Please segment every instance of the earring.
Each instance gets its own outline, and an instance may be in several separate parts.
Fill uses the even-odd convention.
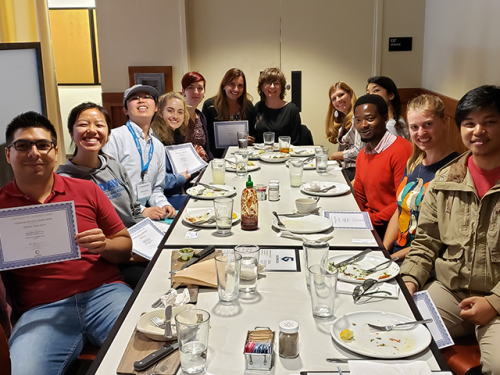
[[[338,118],[339,114],[337,110],[335,110],[334,115],[335,118]]]

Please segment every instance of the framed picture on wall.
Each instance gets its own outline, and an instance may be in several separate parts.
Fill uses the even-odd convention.
[[[134,84],[138,84],[147,85],[151,86],[157,89],[159,95],[165,94],[165,82],[163,73],[134,73]]]
[[[158,90],[159,96],[167,92],[173,91],[172,68],[171,66],[129,66],[129,82],[130,86],[138,84],[148,85],[154,87]]]

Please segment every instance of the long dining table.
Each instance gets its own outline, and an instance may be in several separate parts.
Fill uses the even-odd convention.
[[[302,266],[300,272],[268,272],[258,277],[257,292],[249,299],[240,299],[239,303],[228,306],[219,303],[216,289],[200,288],[196,306],[211,313],[207,363],[207,374],[250,374],[255,372],[246,370],[243,350],[247,332],[257,327],[269,327],[276,332],[274,364],[269,374],[297,374],[303,371],[320,371],[336,373],[336,364],[327,362],[325,358],[370,359],[342,348],[332,338],[330,332],[331,320],[323,321],[313,318],[309,293]],[[192,226],[182,220],[184,210],[213,207],[213,201],[193,198],[188,199],[167,232],[150,264],[88,372],[103,375],[115,374],[141,314],[153,310],[151,305],[170,288],[171,252],[187,246],[201,249],[208,245],[214,245],[218,248],[230,248],[243,243],[259,245],[261,249],[285,248],[296,249],[302,255],[302,242],[295,239],[280,237],[272,227],[272,211],[291,212],[295,207],[295,199],[306,196],[299,189],[290,187],[289,172],[284,163],[267,163],[261,160],[260,169],[249,172],[255,184],[268,184],[270,180],[280,180],[280,201],[259,201],[259,228],[253,231],[243,231],[238,223],[232,227],[232,236],[218,237],[214,228],[198,230],[195,238],[189,238]],[[398,298],[372,298],[367,303],[355,304],[351,295],[337,293],[335,304],[335,316],[339,317],[347,313],[358,311],[388,311],[411,318],[421,319],[419,312],[403,285],[399,275],[396,279],[401,287]],[[388,256],[375,232],[367,229],[347,229],[331,231],[330,255],[353,255],[366,248],[372,248],[374,253],[382,256]],[[279,358],[277,340],[279,321],[291,319],[299,323],[300,356],[294,359]],[[407,363],[411,361],[425,361],[433,372],[450,371],[433,340],[428,348],[413,356],[400,359],[380,360],[389,363]],[[322,210],[360,212],[351,188],[349,192],[340,196],[322,197],[318,203]],[[303,181],[325,181],[348,184],[341,169],[331,164],[325,174],[319,174],[314,170],[304,170]],[[237,193],[234,199],[234,210],[239,212],[241,192],[245,186],[245,180],[236,179],[235,173],[226,172],[225,185],[235,186]],[[211,169],[207,168],[201,178],[201,182],[212,183]],[[226,158],[230,158],[235,150],[233,146],[226,151]],[[348,364],[340,364],[342,370],[348,371]]]

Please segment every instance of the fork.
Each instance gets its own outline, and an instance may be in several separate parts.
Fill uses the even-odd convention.
[[[216,221],[215,216],[216,215],[213,215],[208,218],[209,219],[203,220],[195,223],[193,223],[197,225],[204,224],[211,224],[215,222]]]
[[[285,226],[281,221],[277,213],[275,212],[277,211],[272,211],[273,215],[276,217],[278,226],[285,228]]]
[[[424,320],[412,321],[403,323],[399,323],[391,325],[381,326],[368,323],[368,327],[369,326],[375,329],[383,331],[391,331],[393,328],[401,326],[410,325],[422,324],[429,323],[433,322],[433,319],[426,319]]]
[[[336,185],[333,185],[325,188],[321,188],[323,189],[318,190],[318,192],[323,193],[328,191],[336,187]]]
[[[160,317],[154,316],[149,320],[155,326],[159,328],[160,328],[164,329],[166,326],[166,322],[162,322],[164,321],[159,318]]]
[[[381,269],[384,269],[389,267],[391,263],[396,262],[399,258],[400,257],[395,257],[391,259],[377,265],[369,269],[365,270],[364,271],[368,273],[373,273],[380,270],[382,266],[386,265],[387,266]]]

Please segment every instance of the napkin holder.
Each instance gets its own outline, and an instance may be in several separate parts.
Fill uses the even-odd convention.
[[[253,370],[268,371],[272,369],[273,363],[274,350],[273,350],[275,339],[275,332],[268,327],[255,327],[255,330],[248,330],[246,338],[244,348],[246,347],[246,345],[251,339],[251,336],[253,332],[259,331],[259,333],[265,333],[270,332],[267,336],[261,340],[252,340],[258,342],[267,342],[270,338],[271,342],[270,353],[245,353],[245,349],[242,349],[245,357],[245,366],[246,370]]]

